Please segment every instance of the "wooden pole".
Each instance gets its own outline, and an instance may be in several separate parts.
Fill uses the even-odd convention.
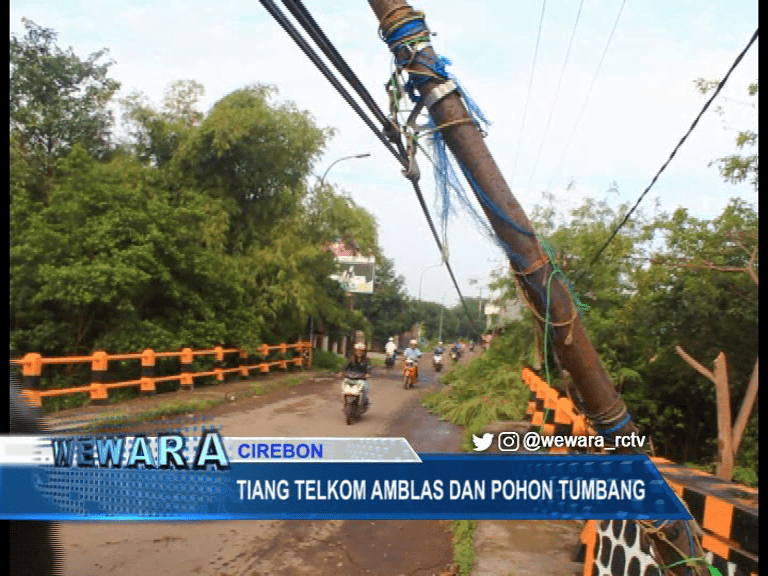
[[[529,219],[512,193],[486,145],[480,130],[474,125],[460,95],[454,91],[437,102],[428,110],[437,127],[446,126],[441,130],[447,146],[496,208],[498,212],[479,199],[480,204],[498,237],[517,254],[533,270],[526,274],[529,286],[521,284],[525,296],[542,319],[546,316],[547,302],[528,287],[537,285],[545,291],[552,268],[548,261],[542,262],[545,257]],[[561,326],[550,328],[554,334],[553,345],[563,368],[570,372],[583,399],[587,411],[593,414],[600,414],[607,411],[621,413],[626,409],[598,356],[575,309],[567,288],[559,276],[552,278],[549,306],[549,317],[551,324]],[[399,8],[409,8],[408,4],[400,0],[368,0],[380,23]],[[423,98],[437,86],[446,82],[442,79],[432,79],[416,88]],[[638,431],[631,419],[615,434],[628,435]],[[418,62],[413,62],[410,68],[434,76],[433,72]],[[434,61],[436,54],[428,44],[419,53]],[[507,221],[514,221],[518,227],[532,233],[526,235],[514,229]],[[511,261],[512,268],[517,272],[521,272],[519,265]],[[409,54],[399,54],[405,59]]]
[[[757,397],[758,389],[758,359],[756,359],[754,367],[743,402],[733,426],[733,438],[732,442],[733,454],[734,459],[736,458],[742,437]]]
[[[473,123],[460,95],[455,90],[439,99],[428,108],[432,120],[441,131],[446,144],[461,165],[491,225],[501,241],[519,256],[518,262],[510,261],[514,272],[525,275],[524,295],[540,318],[548,316],[552,326],[543,326],[544,330],[552,330],[555,354],[562,368],[570,373],[588,412],[597,415],[604,414],[603,419],[624,424],[614,433],[625,436],[638,431],[630,418],[619,420],[618,415],[626,414],[626,407],[602,364],[580,320],[565,283],[556,274],[551,280],[551,290],[546,300],[539,295],[545,290],[553,270],[535,234],[530,221],[509,188],[485,143],[481,132]],[[410,69],[431,78],[416,88],[423,99],[438,86],[445,83],[446,79],[435,77],[433,72],[413,57],[408,48],[401,48],[395,55],[398,59],[410,62]],[[410,5],[401,0],[368,0],[381,26],[388,18],[398,17],[411,11]],[[673,522],[661,529],[669,540],[691,557],[701,556],[702,552],[697,544],[691,551],[684,530],[678,530],[679,522]],[[420,57],[436,62],[436,55],[429,43],[414,47]],[[704,569],[677,566],[668,570],[672,573],[682,575],[690,570],[702,576],[706,575]],[[653,536],[668,557],[675,559],[658,538]],[[482,191],[486,198],[479,198],[478,189]],[[538,293],[532,289],[539,286]]]
[[[690,365],[700,373],[715,384],[717,409],[718,443],[716,473],[717,477],[727,481],[732,481],[734,461],[733,436],[731,426],[730,398],[725,354],[720,352],[714,362],[714,372],[711,372],[685,352],[680,346],[676,346],[675,351]]]

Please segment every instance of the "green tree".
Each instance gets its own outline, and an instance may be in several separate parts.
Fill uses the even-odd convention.
[[[425,338],[430,339],[437,339],[442,338],[443,341],[448,341],[458,336],[460,323],[458,316],[454,310],[446,307],[442,304],[428,301],[416,302],[415,310],[414,321],[422,322]],[[442,331],[441,328],[441,317],[442,319]],[[459,313],[464,314],[463,310]]]
[[[222,242],[223,214],[211,201],[189,190],[184,193],[184,207],[173,207],[155,172],[139,165],[132,157],[118,153],[108,163],[95,160],[77,144],[69,155],[60,161],[47,203],[35,202],[22,186],[13,191],[11,207],[11,340],[17,350],[51,354],[86,353],[99,346],[114,350],[134,350],[149,346],[165,348],[218,343],[243,334],[244,327],[228,325],[230,311],[243,294],[216,248]]]
[[[234,92],[220,100],[179,150],[177,157],[179,171],[187,180],[214,197],[223,199],[231,217],[227,248],[230,253],[243,253],[253,245],[265,246],[270,243],[275,224],[297,212],[306,194],[305,181],[332,131],[318,128],[308,113],[299,111],[292,103],[272,104],[269,99],[276,94],[276,89],[262,85],[254,85]]]
[[[721,176],[728,182],[735,184],[748,180],[756,192],[759,188],[759,156],[757,151],[758,137],[757,131],[752,129],[738,130],[735,143],[740,152],[722,157],[710,163],[718,166]],[[700,78],[695,81],[697,88],[702,94],[706,94],[715,89],[720,81],[707,81]],[[758,80],[749,85],[748,94],[750,98],[756,98],[759,91]],[[721,116],[725,115],[721,106],[716,110]]]
[[[111,61],[102,61],[109,51],[102,49],[92,54],[84,60],[77,56],[70,47],[66,52],[56,45],[56,34],[53,30],[39,26],[27,19],[22,19],[27,32],[22,39],[13,34],[10,41],[10,129],[22,147],[35,155],[42,167],[49,167],[55,158],[64,156],[77,142],[95,157],[103,157],[109,152],[113,117],[108,106],[114,93],[119,89],[120,83],[108,77]]]
[[[203,115],[197,106],[199,98],[204,94],[204,87],[195,80],[173,82],[165,92],[163,107],[159,110],[154,109],[142,93],[133,93],[121,101],[124,111],[124,120],[129,130],[129,144],[142,161],[154,166],[163,167],[167,165],[176,153],[179,147],[202,121]]]

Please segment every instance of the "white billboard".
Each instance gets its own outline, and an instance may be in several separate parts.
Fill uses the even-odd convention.
[[[334,254],[339,267],[339,272],[330,276],[332,278],[340,282],[346,291],[352,293],[359,293],[372,294],[375,276],[375,257],[370,257],[362,256],[351,251],[342,243],[338,242],[331,245],[330,249]]]

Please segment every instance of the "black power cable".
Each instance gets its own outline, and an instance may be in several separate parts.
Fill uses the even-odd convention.
[[[365,113],[320,59],[314,51],[306,42],[271,0],[260,0],[262,4],[269,13],[294,41],[305,54],[309,58],[353,109],[377,136],[389,151],[405,167],[407,163],[400,156],[383,134],[375,126]]]
[[[530,78],[529,80],[528,91],[521,124],[521,130],[514,161],[510,185],[514,184],[514,179],[519,155],[524,133],[525,126],[525,122],[527,114],[534,75],[542,28],[544,15],[546,4],[546,0],[543,1],[542,9],[536,42]]]
[[[400,153],[395,151],[387,137],[379,130],[332,73],[323,63],[315,52],[271,0],[260,0],[263,6],[299,47],[382,142],[385,146],[398,160],[405,169],[409,164],[399,134],[397,136],[396,143]],[[302,5],[284,0],[284,3],[335,66],[366,103],[378,119],[384,118],[388,127],[391,123],[378,108],[370,95],[341,57],[311,16]],[[414,190],[441,254],[445,253],[420,188],[415,180],[411,179]],[[477,327],[460,290],[450,264],[446,259],[445,264],[463,307],[473,329],[477,332]]]
[[[391,121],[378,106],[370,94],[333,45],[300,0],[283,0],[283,3],[315,42],[348,83],[358,94],[379,122],[385,126],[394,128]],[[400,154],[405,155],[404,149]]]
[[[666,168],[679,149],[691,133],[705,112],[724,86],[732,72],[741,61],[746,53],[758,37],[759,27],[754,33],[747,45],[737,57],[723,79],[718,85],[715,91],[703,107],[685,134],[674,148],[669,157],[653,178],[651,182],[638,199],[634,205],[601,248],[600,248],[587,267],[588,270],[595,263],[608,245],[627,221],[644,197],[655,183],[660,175]]]

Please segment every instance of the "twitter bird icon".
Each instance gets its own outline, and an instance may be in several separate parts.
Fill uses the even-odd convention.
[[[474,451],[483,451],[489,448],[492,442],[494,434],[490,433],[485,433],[482,437],[478,437],[473,434],[473,442],[475,446]]]

